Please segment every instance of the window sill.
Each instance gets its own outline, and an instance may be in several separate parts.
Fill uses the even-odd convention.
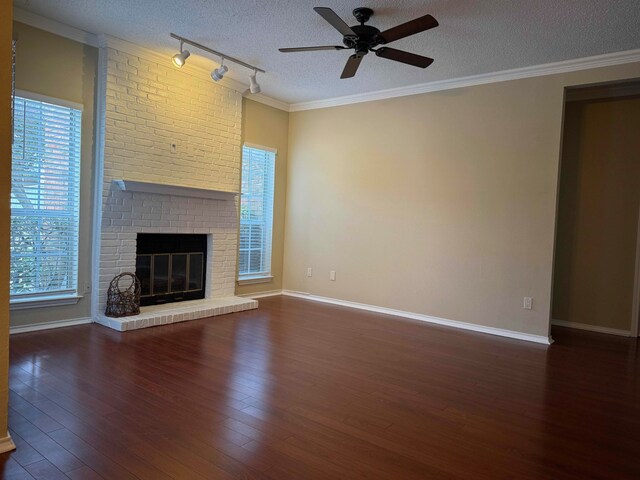
[[[77,295],[50,295],[52,296],[33,297],[29,298],[15,299],[10,299],[10,310],[13,311],[28,309],[57,306],[68,305],[75,305],[84,297]]]
[[[268,283],[272,281],[273,280],[273,276],[267,276],[245,277],[237,279],[237,284],[240,285],[246,285],[264,283]]]

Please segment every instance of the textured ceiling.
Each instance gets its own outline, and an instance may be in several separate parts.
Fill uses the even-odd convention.
[[[15,6],[93,33],[106,33],[171,56],[179,45],[168,36],[173,32],[263,68],[268,74],[257,77],[265,94],[290,103],[322,99],[399,87],[640,48],[640,0],[384,0],[369,0],[363,5],[359,1],[246,0],[15,0]],[[389,46],[432,57],[436,62],[424,70],[369,55],[363,61],[355,78],[344,80],[338,79],[350,51],[329,51],[280,54],[278,47],[341,44],[341,35],[311,9],[315,6],[331,6],[350,26],[357,23],[350,13],[355,6],[369,6],[376,11],[369,24],[382,30],[430,12],[440,22],[439,27],[396,42]],[[214,68],[215,60],[192,49],[192,62]],[[229,76],[247,83],[248,70],[231,65]]]

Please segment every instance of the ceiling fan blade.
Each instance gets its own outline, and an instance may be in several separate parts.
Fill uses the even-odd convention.
[[[278,50],[281,52],[297,52],[310,51],[333,50],[340,50],[345,49],[348,47],[340,46],[314,46],[310,47],[303,47],[281,48]]]
[[[396,61],[421,68],[425,68],[432,64],[434,60],[431,58],[387,47],[382,47],[375,51],[375,54],[380,57]]]
[[[343,79],[354,77],[363,57],[353,54],[348,59],[340,78]]]
[[[314,7],[314,10],[336,29],[344,36],[351,37],[358,37],[355,33],[335,12],[331,9],[327,7]]]
[[[382,40],[382,44],[388,43],[413,35],[438,26],[439,24],[435,18],[428,14],[384,31],[379,34],[379,36]]]

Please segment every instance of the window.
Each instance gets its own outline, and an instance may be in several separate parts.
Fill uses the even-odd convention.
[[[245,145],[243,149],[239,252],[239,280],[264,279],[270,279],[271,273],[271,255],[274,187],[275,161],[276,152],[270,149]]]
[[[12,159],[10,265],[10,292],[12,303],[52,296],[76,296],[77,290],[80,165],[81,109],[68,106],[23,97],[19,93],[14,98],[14,129]]]

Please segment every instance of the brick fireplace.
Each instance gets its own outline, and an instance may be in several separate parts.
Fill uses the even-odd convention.
[[[94,293],[97,307],[94,320],[120,331],[258,307],[256,301],[234,297],[238,235],[238,196],[241,159],[241,94],[229,88],[214,84],[208,79],[172,67],[171,63],[106,47],[106,115],[104,129],[104,159],[102,173],[101,217],[98,247],[98,273]],[[105,317],[106,291],[112,278],[121,272],[135,272],[137,235],[148,234],[202,234],[207,236],[206,286],[205,299],[142,308],[141,315],[118,320]]]

